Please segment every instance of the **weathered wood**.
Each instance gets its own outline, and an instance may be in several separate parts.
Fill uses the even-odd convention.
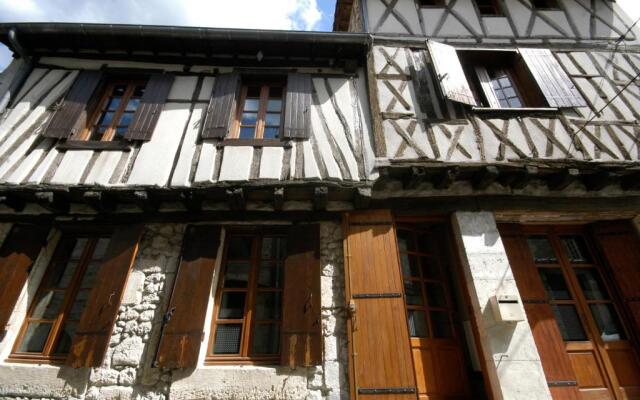
[[[70,207],[70,203],[68,197],[58,192],[45,191],[43,192],[38,192],[34,193],[34,197],[37,203],[42,207],[51,212],[56,213],[67,213]]]
[[[277,211],[282,211],[284,202],[284,193],[285,191],[283,187],[278,187],[280,188],[274,188],[273,195],[273,202],[274,210]]]
[[[201,194],[196,192],[190,191],[182,191],[180,196],[185,207],[189,212],[198,213],[202,211],[203,198]]]
[[[14,194],[6,194],[0,196],[0,204],[3,204],[14,210],[15,212],[19,212],[23,211],[26,205],[26,200],[24,197],[18,196]]]
[[[500,174],[499,169],[495,166],[487,166],[478,171],[472,179],[472,184],[475,190],[483,190],[490,186],[494,182],[496,181]]]
[[[604,189],[606,186],[616,184],[618,181],[619,176],[612,172],[604,170],[605,171],[599,171],[588,175],[584,175],[582,180],[585,186],[588,191],[598,191]]]
[[[376,157],[383,157],[387,156],[386,151],[386,144],[384,134],[384,130],[380,113],[379,96],[377,86],[374,57],[373,52],[369,52],[367,56],[367,81],[368,97],[371,107],[371,113],[374,142],[374,151]]]
[[[132,193],[132,197],[133,202],[145,212],[148,213],[154,213],[158,211],[159,206],[160,202],[158,198],[154,196],[149,192],[144,190],[137,190]]]
[[[448,189],[456,180],[458,176],[460,169],[457,167],[450,167],[445,169],[439,174],[434,177],[434,188],[439,189]]]
[[[580,175],[579,169],[575,168],[568,168],[560,172],[555,174],[549,177],[548,182],[548,186],[550,190],[562,190],[569,186],[572,183],[577,180]]]
[[[421,183],[425,181],[426,176],[426,172],[425,168],[419,167],[414,166],[409,169],[403,180],[403,189],[414,189],[418,187]]]
[[[115,200],[110,196],[108,192],[92,191],[87,191],[82,194],[82,199],[85,203],[89,205],[98,212],[104,212],[108,213],[113,212],[116,208],[117,204]]]
[[[354,205],[356,209],[365,209],[369,208],[371,202],[372,194],[372,189],[367,187],[361,188],[356,188],[354,195]]]
[[[636,190],[640,189],[640,171],[636,171],[632,173],[622,177],[621,182],[621,186],[623,190]]]
[[[233,188],[231,189],[226,189],[227,203],[231,210],[244,210],[246,206],[244,191],[242,188]]]
[[[314,210],[326,210],[328,202],[329,188],[326,186],[319,186],[314,188],[313,200],[313,204]]]
[[[513,189],[522,189],[526,187],[532,179],[534,179],[538,176],[539,172],[539,168],[535,166],[525,166],[525,168],[518,172],[513,175],[514,179],[510,182],[509,186]]]

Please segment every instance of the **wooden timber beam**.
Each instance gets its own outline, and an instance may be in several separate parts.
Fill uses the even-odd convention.
[[[403,189],[414,189],[418,187],[421,183],[425,181],[426,175],[426,169],[423,167],[418,167],[414,166],[409,169],[407,174],[403,180]]]
[[[473,176],[472,180],[472,184],[475,190],[484,190],[497,180],[500,175],[499,169],[495,166],[485,166]]]
[[[70,208],[70,202],[68,197],[63,195],[59,192],[47,191],[42,192],[35,192],[34,197],[37,204],[49,211],[53,213],[68,213]]]
[[[560,172],[555,174],[550,175],[547,183],[550,190],[563,190],[576,180],[580,175],[580,171],[576,168],[567,168]]]
[[[273,192],[273,202],[274,210],[278,211],[282,211],[284,202],[284,188],[282,187],[278,187],[280,188],[275,188]]]
[[[621,182],[621,186],[623,190],[640,190],[640,171],[635,171],[622,177]]]
[[[132,193],[133,202],[145,212],[149,213],[153,213],[157,212],[159,207],[160,201],[154,196],[149,192],[145,190],[137,190]]]
[[[4,204],[16,212],[20,212],[23,211],[26,205],[26,200],[24,197],[20,196],[11,193],[0,195],[0,204]]]
[[[585,175],[583,178],[583,182],[585,186],[588,191],[596,191],[604,189],[606,186],[614,184],[619,181],[619,176],[611,171],[603,170],[589,175]]]
[[[96,191],[87,191],[82,194],[82,200],[87,204],[93,208],[97,212],[103,212],[110,213],[115,211],[117,204],[113,198],[110,194],[106,192]]]
[[[371,188],[357,188],[355,191],[354,198],[353,202],[356,209],[365,209],[369,208],[371,201],[372,196],[372,192]]]
[[[329,188],[325,186],[314,187],[313,202],[313,206],[314,210],[319,211],[323,211],[327,209],[328,200]]]
[[[198,213],[202,211],[202,206],[203,200],[202,196],[198,193],[191,191],[184,191],[180,193],[181,202],[182,201],[188,211]]]
[[[444,170],[439,174],[435,176],[433,182],[434,188],[439,189],[447,189],[455,182],[458,177],[460,171],[459,167],[449,167]]]
[[[230,209],[236,211],[245,210],[246,206],[245,194],[243,188],[234,188],[228,189],[226,191],[227,202]]]

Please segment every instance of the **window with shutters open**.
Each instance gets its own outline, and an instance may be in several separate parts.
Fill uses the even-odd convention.
[[[66,358],[91,290],[95,284],[97,274],[110,242],[110,235],[65,234],[58,245],[28,312],[9,359],[15,360],[63,362]]]
[[[231,135],[231,138],[244,139],[280,139],[282,136],[282,124],[284,113],[285,79],[271,79],[269,80],[245,80],[242,85],[240,93],[240,99]]]
[[[209,347],[207,354],[207,362],[254,362],[275,364],[279,363],[284,275],[284,267],[287,245],[286,235],[278,232],[240,232],[229,232],[225,245],[220,277],[218,281]]]

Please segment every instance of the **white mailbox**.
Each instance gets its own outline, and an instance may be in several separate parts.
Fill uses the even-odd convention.
[[[494,296],[490,300],[494,315],[497,321],[506,322],[516,322],[525,320],[521,305],[519,303],[519,299],[517,295],[502,294]]]

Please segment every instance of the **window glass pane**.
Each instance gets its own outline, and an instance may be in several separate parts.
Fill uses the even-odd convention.
[[[245,126],[247,125],[251,126],[255,126],[257,121],[257,115],[259,114],[252,112],[245,112],[242,114],[241,121],[241,125]]]
[[[53,272],[51,279],[51,286],[61,288],[66,288],[70,283],[73,277],[78,265],[78,261],[71,260],[62,268],[57,268]]]
[[[73,322],[66,322],[61,329],[59,338],[54,351],[55,354],[66,354],[68,353],[77,327],[77,323]]]
[[[227,292],[222,294],[218,318],[221,319],[241,319],[244,315],[245,293],[241,292]]]
[[[556,300],[568,300],[572,298],[565,281],[564,277],[560,268],[539,268],[539,273],[546,292],[549,299]]]
[[[258,287],[263,288],[282,288],[284,274],[282,273],[284,269],[280,266],[264,263],[266,264],[261,265],[258,276]]]
[[[72,252],[70,258],[76,260],[80,258],[89,239],[85,238],[78,238],[76,241]]]
[[[557,259],[553,250],[550,243],[546,237],[539,236],[535,237],[529,237],[527,241],[535,262],[538,263],[556,263]]]
[[[227,265],[224,277],[223,287],[228,288],[246,288],[248,284],[250,265],[243,263],[235,263],[231,262],[227,264]]]
[[[513,88],[509,87],[507,88],[505,88],[504,92],[505,96],[511,98],[516,96],[516,94]]]
[[[499,99],[499,103],[501,107],[506,108],[507,108],[511,107],[509,103],[506,99],[502,98],[504,99]]]
[[[405,294],[406,298],[406,304],[411,305],[422,305],[423,303],[422,295],[421,290],[421,285],[419,281],[404,281]]]
[[[107,126],[112,122],[114,114],[114,112],[107,112],[103,114],[98,123],[98,125],[102,125]]]
[[[19,347],[18,352],[42,352],[44,348],[45,343],[47,339],[51,328],[51,324],[45,323],[30,323],[27,328],[23,339]]]
[[[230,238],[228,248],[228,259],[250,259],[251,257],[252,238],[244,236],[236,236]]]
[[[80,288],[92,288],[100,268],[102,264],[100,261],[94,261],[89,263],[82,278]]]
[[[94,249],[94,251],[92,255],[92,259],[95,260],[99,260],[103,259],[110,241],[110,238],[99,238]]]
[[[444,289],[441,284],[433,283],[426,283],[425,287],[428,305],[432,307],[447,307],[447,304]]]
[[[111,97],[108,101],[107,106],[107,110],[114,111],[119,107],[121,99],[118,97]]]
[[[503,77],[499,78],[499,80],[500,86],[504,88],[512,86],[511,85],[511,83],[508,77]]]
[[[242,127],[240,128],[239,137],[241,139],[253,139],[254,137],[255,128],[253,127]]]
[[[281,115],[280,113],[267,113],[265,116],[265,124],[268,126],[278,126],[280,125]]]
[[[222,325],[218,325],[216,329],[215,340],[213,351],[214,354],[235,354],[239,353],[242,324],[224,324]]]
[[[500,86],[497,80],[492,80],[491,83],[494,90],[495,88],[496,92],[500,92],[501,87]]]
[[[279,320],[281,313],[281,292],[259,292],[256,297],[256,320]]]
[[[561,240],[565,253],[570,262],[575,263],[587,263],[591,262],[591,258],[582,237],[578,236],[570,236],[568,237],[562,237]]]
[[[139,106],[140,102],[140,99],[136,99],[134,98],[129,100],[125,109],[125,111],[131,111],[129,112],[136,111]]]
[[[411,337],[428,337],[428,332],[427,325],[425,317],[425,312],[417,310],[408,310],[408,314],[409,332]]]
[[[430,311],[430,317],[432,326],[433,336],[436,338],[450,338],[453,336],[451,328],[450,318],[448,313],[446,312]]]
[[[269,259],[282,260],[285,258],[286,250],[286,239],[279,237],[264,237],[262,241],[261,254],[261,259]]]
[[[249,98],[245,100],[244,111],[252,111],[257,112],[259,108],[259,99],[249,99]]]
[[[277,100],[271,99],[272,100],[268,100],[267,107],[267,111],[272,112],[277,112],[281,111],[282,103],[282,101],[281,100]]]
[[[32,313],[31,318],[36,319],[45,319],[49,320],[57,318],[63,304],[65,293],[58,291],[49,291],[42,294],[37,300]]]
[[[81,317],[87,302],[90,290],[80,290],[77,294],[68,316],[68,319],[72,321],[79,321]]]
[[[598,272],[595,268],[576,268],[575,271],[577,277],[580,285],[587,300],[603,300],[609,298],[608,293],[604,285]]]
[[[410,255],[401,253],[400,257],[403,274],[403,276],[407,277],[411,276],[412,277],[419,277],[419,268],[418,263],[417,256]]]
[[[409,232],[404,230],[398,229],[397,232],[397,236],[399,251],[404,252],[406,252],[409,248],[410,233]]]
[[[603,341],[613,341],[622,340],[626,338],[617,314],[612,304],[591,304],[590,307],[593,317],[597,324]]]
[[[562,335],[564,341],[582,341],[587,340],[587,338],[581,322],[576,311],[575,306],[571,305],[551,305],[558,327]]]
[[[278,127],[265,127],[263,134],[263,138],[266,139],[277,139],[279,135],[280,128]]]
[[[269,90],[269,98],[282,98],[283,90],[284,89],[280,86],[271,86]]]
[[[123,138],[126,133],[128,128],[126,127],[117,127],[115,132],[114,139],[117,138]]]
[[[508,100],[509,106],[510,107],[514,108],[518,108],[522,107],[522,105],[518,97],[515,98],[511,98]]]
[[[261,354],[261,355],[268,354],[277,354],[279,350],[279,343],[280,339],[279,326],[274,324],[258,324],[254,326],[252,344],[252,349],[251,353],[256,355]]]
[[[421,257],[420,259],[423,276],[426,279],[440,279],[440,269],[438,263],[436,259],[431,257]]]
[[[129,126],[133,118],[133,112],[126,112],[122,114],[120,121],[118,125],[124,127]]]

